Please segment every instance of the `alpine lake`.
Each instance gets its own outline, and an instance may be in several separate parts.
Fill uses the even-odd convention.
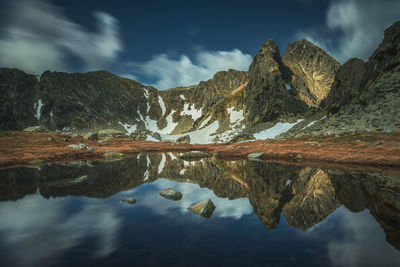
[[[88,161],[4,169],[0,170],[0,266],[257,266],[400,266],[400,172],[392,171],[367,172],[350,170],[309,167],[268,162],[259,160],[226,160],[214,158],[204,158],[196,160],[181,160],[178,153],[160,153],[156,154],[139,154],[133,157],[109,161]],[[200,216],[187,208],[208,198],[215,206],[215,210],[207,217]],[[159,193],[168,187],[182,193],[181,200],[173,200],[162,197]],[[134,205],[120,200],[131,198],[136,200]]]

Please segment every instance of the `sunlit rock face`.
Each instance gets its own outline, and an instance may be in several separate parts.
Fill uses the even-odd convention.
[[[312,174],[303,190],[295,195],[289,203],[287,203],[283,209],[286,219],[291,226],[305,230],[310,228],[327,217],[330,214],[340,206],[338,200],[337,202],[334,188],[328,175],[323,170],[319,170]]]
[[[295,117],[296,114],[300,114],[305,112],[307,108],[304,102],[296,98],[293,90],[289,89],[291,71],[282,63],[280,55],[279,49],[274,40],[270,39],[265,42],[256,55],[249,69],[249,81],[244,91],[245,111],[246,122],[248,126],[252,126],[258,123],[263,122],[272,121],[279,118]]]
[[[0,130],[22,130],[27,127],[38,125],[38,114],[36,105],[37,101],[37,96],[34,89],[37,83],[37,78],[33,75],[26,74],[25,72],[15,69],[0,68]]]
[[[282,59],[283,63],[292,71],[291,82],[298,93],[298,97],[306,102],[310,106],[318,106],[319,104],[328,94],[337,72],[340,68],[340,64],[323,50],[305,39],[299,41],[290,43],[287,48]],[[298,83],[298,79],[304,82],[304,84]]]

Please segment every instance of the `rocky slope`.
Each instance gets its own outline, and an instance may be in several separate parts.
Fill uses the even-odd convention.
[[[290,137],[310,134],[317,135],[341,134],[358,131],[400,131],[400,121],[397,111],[400,106],[400,44],[400,22],[397,22],[385,31],[385,37],[377,49],[366,63],[358,59],[351,59],[342,66],[322,49],[303,39],[289,44],[282,58],[278,47],[271,38],[265,42],[254,58],[248,72],[232,70],[218,72],[211,79],[192,86],[174,88],[162,91],[104,71],[73,74],[47,71],[41,75],[40,80],[19,70],[0,69],[1,108],[0,113],[0,130],[20,130],[30,126],[40,125],[40,130],[84,132],[116,132],[129,135],[135,139],[159,140],[198,143],[217,143],[261,138]]]
[[[0,69],[0,130],[11,130],[9,129],[21,130],[28,126],[37,125],[40,112],[38,112],[38,107],[33,104],[37,98],[36,92],[34,89],[37,83],[37,78],[33,75],[29,75],[17,69]]]
[[[397,115],[400,105],[400,20],[386,30],[382,42],[366,63],[358,59],[351,59],[340,68],[327,98],[321,103],[319,120],[315,120],[306,125],[302,124],[292,129],[283,135],[283,137],[299,136],[308,134],[319,135],[340,135],[344,133],[355,132],[370,132],[375,131],[396,132],[400,131],[400,117]]]

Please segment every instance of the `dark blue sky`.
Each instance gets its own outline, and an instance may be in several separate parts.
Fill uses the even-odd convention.
[[[243,52],[254,56],[264,41],[271,37],[277,42],[283,53],[288,43],[294,41],[295,33],[301,30],[324,24],[329,1],[325,0],[314,1],[298,0],[263,1],[238,1],[234,0],[228,1],[81,1],[59,0],[52,3],[64,8],[65,14],[76,22],[90,29],[95,30],[95,24],[92,15],[93,11],[98,10],[106,12],[118,19],[124,47],[123,57],[138,61],[148,60],[152,55],[167,52],[173,54],[190,54],[199,46],[206,50],[229,50],[237,48]]]
[[[359,57],[366,61],[382,39],[384,30],[400,18],[400,0],[335,0],[223,1],[129,1],[115,0],[99,1],[55,0],[0,0],[0,67],[18,68],[30,73],[39,74],[46,70],[74,72],[83,72],[103,69],[163,89],[183,85],[191,85],[210,78],[218,71],[230,68],[247,70],[253,57],[264,42],[270,38],[275,39],[283,55],[288,43],[305,38],[323,48],[341,63],[352,57]]]

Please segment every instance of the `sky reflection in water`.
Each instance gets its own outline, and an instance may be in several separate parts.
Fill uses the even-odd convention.
[[[273,231],[267,230],[254,212],[248,198],[239,198],[232,200],[215,196],[213,191],[193,183],[175,181],[162,178],[127,191],[120,192],[103,199],[90,198],[81,196],[53,197],[46,199],[38,192],[26,195],[16,201],[0,201],[0,266],[98,265],[103,266],[112,264],[146,266],[169,265],[212,266],[277,265],[286,266],[311,265],[340,266],[397,266],[400,262],[400,252],[386,242],[384,231],[367,209],[354,213],[341,206],[319,223],[306,231],[290,227],[282,212],[279,224]],[[215,204],[217,208],[210,219],[203,218],[188,211],[187,207],[206,198],[210,198]],[[184,195],[180,201],[172,201],[162,198],[158,193],[166,187],[173,187]],[[137,198],[137,203],[133,206],[119,201],[122,197],[132,197]]]

